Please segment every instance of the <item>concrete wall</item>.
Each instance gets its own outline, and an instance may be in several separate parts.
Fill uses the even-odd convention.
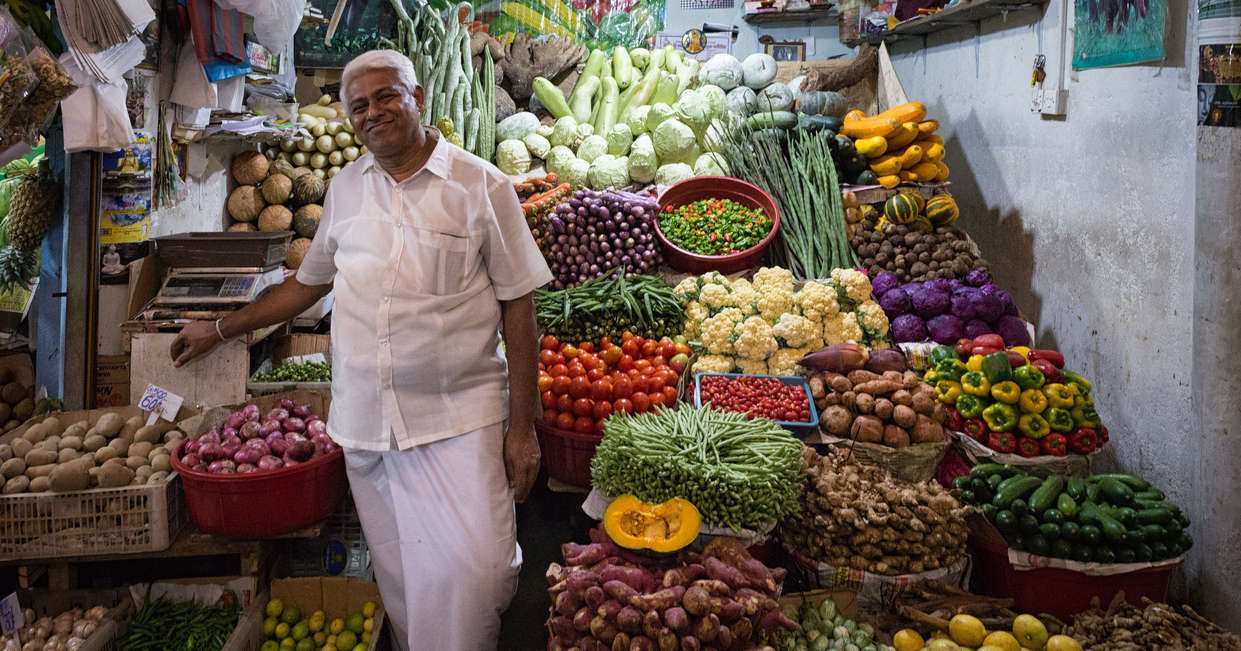
[[[742,60],[748,54],[764,50],[757,38],[767,34],[777,41],[802,41],[807,43],[806,59],[810,60],[830,58],[836,56],[852,57],[852,50],[840,43],[835,22],[820,21],[812,25],[790,26],[764,26],[760,29],[753,26],[743,20],[744,4],[742,0],[735,0],[735,6],[730,9],[692,10],[681,9],[679,0],[669,0],[666,8],[665,31],[682,32],[691,28],[702,28],[703,23],[736,25],[739,32],[733,46],[733,54]]]

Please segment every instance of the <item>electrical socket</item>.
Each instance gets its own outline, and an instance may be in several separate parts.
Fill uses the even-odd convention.
[[[1067,107],[1067,91],[1042,88],[1035,88],[1032,98],[1031,111],[1045,115],[1065,115]]]

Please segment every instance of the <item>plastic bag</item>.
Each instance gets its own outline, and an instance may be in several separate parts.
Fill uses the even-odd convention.
[[[305,10],[306,0],[284,0],[276,3],[271,0],[214,0],[221,9],[234,9],[253,17],[253,32],[256,40],[269,49],[276,52],[282,51],[287,43],[291,41],[300,23]]]
[[[62,102],[64,146],[66,152],[90,150],[115,151],[135,141],[134,135],[126,104],[128,87],[124,77],[117,77],[110,83],[99,83],[91,74],[79,68],[70,53],[61,56],[60,61],[66,72],[80,87]]]
[[[23,102],[12,114],[7,125],[0,129],[0,164],[6,163],[27,152],[37,145],[41,133],[53,119],[58,103],[77,89],[77,85],[33,32],[25,28],[20,35],[26,50],[26,62],[37,76],[38,82]]]
[[[3,137],[3,130],[10,122],[18,109],[38,84],[38,77],[28,60],[26,47],[22,38],[22,29],[12,18],[6,7],[0,5],[0,137]]]

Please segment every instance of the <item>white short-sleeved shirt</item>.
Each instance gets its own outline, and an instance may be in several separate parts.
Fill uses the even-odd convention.
[[[437,132],[427,132],[437,142],[424,168],[398,184],[367,154],[338,173],[330,183],[319,228],[296,277],[304,285],[334,284],[335,303],[331,334],[334,395],[328,425],[331,436],[344,447],[378,451],[407,448],[466,433],[507,418],[507,366],[500,347],[501,301],[516,299],[553,279],[530,232],[511,182],[494,166],[445,141]]]

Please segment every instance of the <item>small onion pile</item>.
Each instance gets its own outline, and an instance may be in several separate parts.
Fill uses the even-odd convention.
[[[290,467],[330,453],[340,447],[327,435],[326,424],[321,417],[312,413],[307,405],[295,405],[290,399],[283,399],[264,416],[257,405],[248,404],[241,410],[232,413],[221,428],[213,429],[186,443],[179,462],[194,470],[220,474],[245,474],[278,470]]]
[[[23,615],[27,624],[16,632],[0,639],[3,643],[2,651],[77,651],[93,633],[105,616],[107,609],[102,606],[97,606],[88,610],[77,608],[63,612],[53,618],[48,617],[36,618],[35,612],[30,608],[23,609]]]
[[[548,219],[551,243],[548,249],[549,265],[555,277],[552,287],[557,290],[574,287],[582,282],[605,274],[610,270],[620,268],[628,275],[654,273],[663,261],[655,239],[654,223],[659,207],[655,197],[625,192],[580,189],[567,201],[558,205]]]

